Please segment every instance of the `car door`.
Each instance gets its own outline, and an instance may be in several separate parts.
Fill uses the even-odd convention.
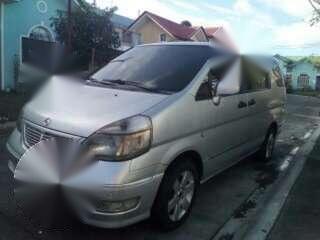
[[[246,119],[248,114],[247,97],[247,93],[240,93],[231,95],[221,96],[220,101],[218,104],[213,101],[208,102],[207,107],[207,116],[205,136],[209,161],[206,167],[211,174],[214,174],[233,164],[238,161],[240,156],[246,152],[245,144],[247,140],[247,135],[248,127]],[[223,81],[227,75],[230,77],[230,73],[235,78],[240,78],[240,60],[238,59],[229,65],[226,72],[222,73],[220,69],[211,69],[208,73],[208,78],[213,78],[212,81]]]
[[[247,82],[248,113],[248,117],[247,122],[249,126],[255,126],[253,131],[249,131],[248,135],[249,139],[248,144],[251,148],[258,148],[263,141],[269,126],[271,116],[269,110],[269,108],[272,94],[270,77],[267,70],[264,69],[258,65],[251,59],[247,57],[242,57],[242,73],[243,81]]]

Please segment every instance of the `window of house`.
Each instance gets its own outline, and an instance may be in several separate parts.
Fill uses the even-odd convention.
[[[270,88],[271,84],[270,83],[270,78],[267,72],[262,69],[256,65],[249,61],[244,58],[242,59],[241,70],[241,90],[242,92],[251,91],[256,91],[265,89]]]
[[[132,32],[128,31],[125,31],[123,35],[123,42],[125,43],[132,44],[133,41]]]
[[[319,91],[320,89],[320,75],[317,75],[316,78],[316,90]]]
[[[167,41],[166,36],[166,35],[167,34],[163,33],[161,34],[160,35],[160,41],[162,42],[166,42]]]
[[[304,88],[309,86],[309,80],[310,78],[308,74],[302,73],[304,74],[300,74],[298,78],[298,87],[300,88]]]
[[[141,33],[135,33],[131,36],[133,36],[133,41],[135,46],[136,45],[143,44],[143,38]]]
[[[53,37],[49,30],[47,28],[40,26],[33,28],[29,35],[30,40],[31,39],[45,41],[51,42],[53,41]]]
[[[123,33],[121,29],[116,29],[114,33],[119,39],[121,41],[123,38]]]

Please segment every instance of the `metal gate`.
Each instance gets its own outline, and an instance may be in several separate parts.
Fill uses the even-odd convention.
[[[37,67],[47,72],[55,72],[59,66],[59,62],[60,62],[64,53],[64,49],[62,45],[58,43],[32,39],[30,38],[22,38],[22,62],[32,66]]]

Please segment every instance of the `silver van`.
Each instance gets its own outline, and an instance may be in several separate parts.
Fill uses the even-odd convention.
[[[21,157],[40,143],[59,138],[74,140],[91,153],[93,164],[76,173],[79,189],[89,183],[98,189],[97,194],[91,196],[78,194],[83,201],[74,211],[84,223],[105,228],[117,228],[129,225],[151,217],[164,229],[174,229],[183,223],[189,215],[200,184],[252,154],[257,153],[257,161],[267,161],[271,159],[276,137],[283,123],[284,109],[286,99],[284,83],[279,66],[275,59],[252,56],[239,56],[214,47],[206,43],[182,43],[153,44],[138,46],[124,53],[95,73],[86,81],[70,81],[63,77],[53,77],[49,82],[23,109],[16,128],[8,140],[7,148],[13,157],[9,162],[9,167],[14,173]],[[54,183],[64,187],[65,179]]]

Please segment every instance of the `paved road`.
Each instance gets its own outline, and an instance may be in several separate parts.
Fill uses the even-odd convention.
[[[269,240],[280,240],[284,239],[297,240],[303,239],[304,240],[312,240],[319,239],[320,233],[319,225],[320,209],[320,193],[319,188],[320,176],[319,172],[320,166],[320,137],[308,158],[301,174],[297,180],[282,210],[280,215],[268,237]]]
[[[320,233],[319,225],[320,207],[320,193],[319,188],[320,176],[319,172],[320,166],[320,139],[319,137],[312,151],[309,155],[301,174],[294,185],[284,206],[281,213],[268,237],[269,240],[279,240],[284,239],[301,240],[299,239],[310,240],[319,239]],[[315,112],[317,112],[317,107],[316,106]]]
[[[34,221],[28,218],[15,209],[13,198],[11,176],[6,167],[7,160],[7,156],[4,150],[4,145],[5,137],[0,138],[0,239],[68,239],[72,238],[81,239],[140,239],[153,240],[164,239],[168,240],[173,239],[179,239],[183,240],[194,239],[211,239],[227,221],[233,218],[245,218],[247,209],[254,207],[255,203],[250,206],[242,205],[256,188],[272,183],[277,176],[274,170],[277,166],[289,153],[296,146],[300,146],[306,142],[311,132],[320,125],[320,120],[319,116],[320,108],[319,100],[310,99],[291,96],[289,98],[287,122],[282,131],[278,139],[275,155],[273,163],[266,165],[259,163],[255,157],[250,157],[201,186],[198,199],[189,220],[180,228],[174,232],[166,233],[161,233],[148,220],[130,227],[118,230],[111,230],[99,229],[83,225],[75,221],[67,220],[68,224],[64,227],[45,227],[40,223]]]

